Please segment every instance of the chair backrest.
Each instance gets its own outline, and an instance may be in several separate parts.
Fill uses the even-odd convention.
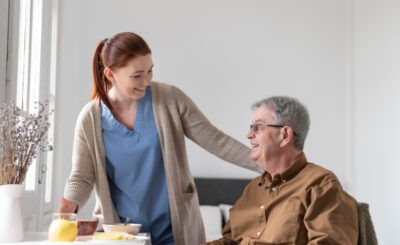
[[[359,232],[358,245],[378,245],[378,243],[375,231],[370,214],[369,209],[369,204],[365,203],[358,202],[358,214],[359,228]]]

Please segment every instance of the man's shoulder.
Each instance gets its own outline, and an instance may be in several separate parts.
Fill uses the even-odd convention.
[[[308,162],[305,168],[306,170],[314,172],[318,174],[332,174],[334,173],[330,170],[326,168],[321,165],[310,162]]]
[[[259,175],[250,180],[246,187],[247,188],[252,188],[261,186],[263,181],[263,174],[262,174],[260,175]]]
[[[308,163],[304,169],[303,169],[301,177],[302,179],[306,179],[306,183],[307,182],[311,183],[317,186],[322,186],[330,183],[331,184],[336,184],[341,185],[339,180],[335,173],[332,171],[320,165],[313,163]]]

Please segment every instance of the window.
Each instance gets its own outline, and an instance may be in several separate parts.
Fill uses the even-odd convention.
[[[0,93],[0,100],[12,100],[22,109],[30,113],[35,113],[36,108],[35,103],[39,101],[48,101],[50,109],[55,109],[55,65],[56,53],[58,0],[52,0],[2,0],[0,8],[6,8],[8,18],[4,18],[1,11],[2,29],[7,29],[7,38],[4,44],[0,43],[1,47],[5,47],[6,55],[0,55],[1,60],[6,60],[6,67],[2,70],[5,78],[0,85],[4,94]],[[48,134],[49,146],[41,148],[37,157],[29,168],[25,181],[25,189],[24,202],[28,204],[24,206],[26,231],[40,230],[40,227],[45,227],[43,219],[46,213],[50,213],[52,209],[51,205],[53,157],[52,151],[54,116],[54,112],[50,119],[50,128]],[[32,202],[39,205],[31,205]]]
[[[35,113],[34,102],[39,101],[39,81],[41,58],[40,54],[41,46],[41,17],[42,1],[40,0],[33,2],[29,0],[21,0],[20,3],[18,53],[17,83],[16,104],[22,109],[30,113]],[[37,159],[34,159],[25,179],[25,184],[26,190],[31,191],[35,190],[36,172]]]
[[[3,102],[5,100],[6,88],[5,90],[6,82],[6,71],[7,49],[7,39],[5,34],[9,33],[8,32],[8,16],[9,6],[8,1],[0,1],[0,31],[2,38],[0,38],[0,102]]]

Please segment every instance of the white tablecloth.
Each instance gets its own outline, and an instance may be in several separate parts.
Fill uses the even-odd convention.
[[[151,241],[149,233],[139,233],[134,240],[121,240],[111,241],[109,240],[105,241],[95,240],[91,240],[91,236],[78,236],[75,242],[49,242],[47,239],[48,235],[47,232],[27,232],[24,237],[24,241],[20,242],[8,243],[0,243],[0,245],[7,244],[32,244],[36,245],[41,244],[46,244],[56,245],[67,244],[74,245],[83,244],[87,245],[94,244],[109,244],[114,245],[127,243],[137,245],[151,245]]]

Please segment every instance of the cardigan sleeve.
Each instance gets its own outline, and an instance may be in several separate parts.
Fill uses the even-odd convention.
[[[91,130],[87,131],[88,127],[88,119],[89,115],[84,108],[80,114],[77,120],[75,128],[73,147],[72,160],[72,169],[70,174],[66,181],[64,192],[65,199],[72,201],[78,204],[78,207],[82,207],[86,202],[90,196],[93,189],[95,176],[94,169],[94,161],[92,158],[90,149],[89,145],[94,138],[89,136]]]
[[[250,159],[250,148],[246,146],[232,137],[226,134],[214,126],[205,116],[191,99],[183,92],[179,89],[175,87],[174,97],[178,102],[179,113],[183,129],[186,136],[204,149],[218,157],[226,161],[251,170],[259,172],[263,172],[261,168],[255,162]]]

